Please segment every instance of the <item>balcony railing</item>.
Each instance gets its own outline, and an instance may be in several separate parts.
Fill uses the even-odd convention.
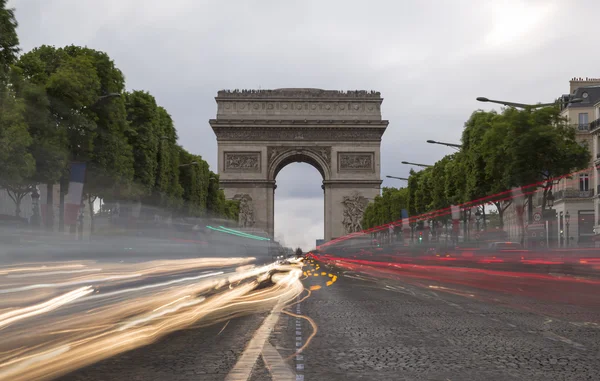
[[[553,194],[556,200],[572,198],[589,198],[594,196],[594,190],[592,189],[584,191],[582,191],[574,189],[569,189],[565,190],[560,190]],[[599,190],[600,192],[600,187]]]
[[[578,131],[590,131],[590,124],[588,123],[579,123],[581,124],[577,124],[577,127]]]
[[[591,131],[595,129],[600,127],[600,118],[595,120],[590,123],[589,124],[589,130]]]

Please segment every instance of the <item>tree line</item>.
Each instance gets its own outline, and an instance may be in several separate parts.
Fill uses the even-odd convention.
[[[532,209],[532,191],[542,189],[542,208],[546,207],[547,197],[556,183],[554,179],[588,167],[591,155],[588,146],[576,138],[576,130],[560,113],[559,107],[552,107],[519,109],[508,107],[499,112],[476,110],[466,122],[462,133],[460,151],[444,157],[431,166],[419,171],[411,170],[407,186],[399,189],[384,188],[381,196],[377,196],[366,208],[363,220],[363,228],[370,228],[401,219],[401,210],[406,209],[411,217],[491,196],[499,196],[486,199],[486,203],[492,204],[497,209],[499,228],[503,227],[504,213],[513,201],[502,193],[515,187],[522,187],[524,194],[528,194],[527,203],[530,214]],[[434,218],[441,222],[447,222],[450,216],[446,215]],[[470,214],[470,209],[463,212]]]
[[[126,91],[124,75],[105,52],[73,45],[60,48],[44,45],[21,55],[14,10],[6,7],[6,0],[0,0],[0,127],[0,188],[4,188],[18,205],[23,197],[31,192],[37,184],[60,185],[62,196],[67,192],[69,163],[86,162],[86,179],[83,192],[85,201],[93,202],[97,197],[107,201],[138,201],[158,207],[171,215],[199,217],[205,216],[237,219],[238,207],[237,202],[226,200],[223,191],[219,189],[219,176],[210,170],[208,163],[199,156],[186,151],[178,142],[177,131],[170,115],[149,92],[141,90]]]

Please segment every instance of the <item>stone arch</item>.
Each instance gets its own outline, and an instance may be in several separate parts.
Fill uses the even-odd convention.
[[[219,182],[227,198],[245,200],[244,213],[240,221],[240,226],[265,231],[274,236],[274,203],[277,174],[286,166],[294,162],[304,162],[314,167],[321,173],[323,180],[324,214],[324,240],[330,240],[361,229],[360,222],[365,202],[380,194],[380,152],[381,138],[389,123],[381,117],[381,106],[383,99],[378,91],[341,91],[299,88],[287,88],[271,90],[220,90],[215,99],[217,103],[217,116],[209,122],[217,138]]]
[[[322,177],[323,181],[327,181],[331,179],[330,147],[321,147],[321,151],[317,149],[288,147],[271,147],[269,154],[268,175],[267,179],[274,182],[279,172],[288,165],[295,162],[300,162],[308,164],[318,170]]]

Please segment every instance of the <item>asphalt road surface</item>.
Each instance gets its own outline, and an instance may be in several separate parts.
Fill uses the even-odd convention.
[[[304,291],[295,304],[221,321],[210,326],[175,332],[157,343],[116,356],[63,376],[60,381],[91,380],[421,380],[600,380],[600,282],[592,279],[571,278],[559,275],[522,274],[478,270],[413,267],[386,269],[346,263],[331,264],[311,262],[304,266]]]

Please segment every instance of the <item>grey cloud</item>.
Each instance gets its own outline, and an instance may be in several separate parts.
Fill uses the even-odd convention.
[[[594,0],[580,0],[575,7],[556,1],[489,1],[465,0],[450,2],[431,0],[415,2],[397,1],[313,1],[290,2],[252,0],[236,2],[203,1],[113,0],[15,0],[21,41],[25,50],[44,43],[57,45],[80,44],[107,51],[126,75],[128,88],[149,90],[172,115],[177,126],[181,144],[192,152],[200,154],[215,168],[216,162],[216,141],[207,121],[217,113],[213,96],[222,88],[247,88],[312,87],[334,89],[377,89],[384,96],[383,117],[391,121],[382,143],[382,175],[407,176],[410,167],[398,163],[403,160],[431,164],[453,150],[424,143],[428,139],[458,142],[466,118],[477,108],[490,109],[489,105],[477,103],[475,97],[484,96],[529,102],[548,101],[569,90],[567,80],[574,76],[599,76],[597,64],[600,54],[597,49],[600,38],[595,29],[600,3]],[[278,202],[302,195],[319,206],[322,189],[312,181],[303,182],[305,168],[293,166],[279,176]],[[497,26],[513,31],[534,19],[539,5],[552,10],[528,32],[504,45],[486,44],[488,34]],[[398,186],[401,182],[385,180],[383,185]],[[278,227],[286,223],[285,218],[278,214]],[[312,216],[322,220],[322,208]]]

